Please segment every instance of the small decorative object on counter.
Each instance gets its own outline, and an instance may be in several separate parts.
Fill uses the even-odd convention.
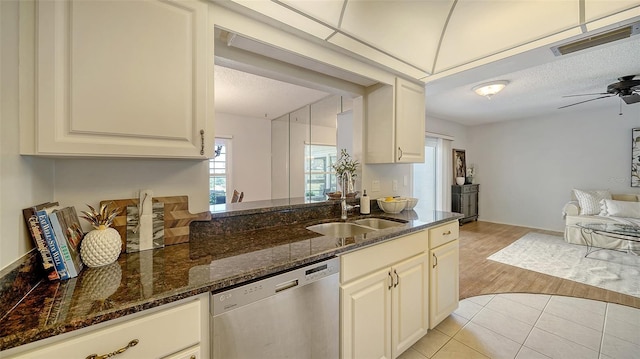
[[[368,195],[367,194],[366,189],[363,189],[363,194],[360,198],[360,213],[363,214],[370,214],[370,199]]]
[[[91,223],[95,229],[86,234],[81,243],[80,251],[82,260],[88,267],[100,267],[115,262],[121,253],[121,237],[117,230],[110,227],[113,221],[120,211],[117,207],[110,208],[108,204],[102,204],[98,212],[92,206],[87,205],[92,212],[81,211],[85,215],[80,217]]]
[[[464,177],[456,177],[456,184],[462,186],[460,185],[464,185],[465,183],[466,178]]]
[[[395,198],[393,197],[382,197],[377,199],[378,206],[386,213],[396,214],[401,212],[406,207],[407,201],[406,199]]]

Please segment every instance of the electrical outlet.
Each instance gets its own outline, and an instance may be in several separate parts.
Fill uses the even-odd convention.
[[[393,180],[392,183],[392,189],[394,192],[398,190],[398,182],[397,180]]]
[[[378,180],[372,180],[371,192],[379,192],[380,190],[380,181]]]

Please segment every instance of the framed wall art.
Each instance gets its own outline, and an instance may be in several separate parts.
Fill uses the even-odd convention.
[[[632,147],[631,170],[631,187],[640,187],[640,128],[633,128],[632,131]]]
[[[461,177],[463,182],[457,184],[463,184],[466,176],[466,161],[465,150],[459,149],[453,149],[453,161],[452,165],[453,169],[453,177],[454,183],[461,181],[456,179]]]

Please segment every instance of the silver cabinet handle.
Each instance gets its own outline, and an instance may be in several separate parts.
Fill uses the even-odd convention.
[[[203,129],[200,130],[201,140],[201,146],[200,155],[204,155],[204,151],[205,143],[204,145],[205,140],[204,133],[205,133]]]
[[[443,235],[450,235],[451,233],[450,229],[449,231],[445,232],[443,232]]]
[[[129,349],[130,348],[135,346],[139,343],[139,339],[132,339],[126,346],[115,351],[107,354],[101,355],[93,354],[86,357],[86,359],[106,359],[123,353]]]
[[[399,156],[398,159],[399,160],[401,159],[403,155],[403,150],[402,152],[401,147],[398,147]]]
[[[388,287],[388,288],[390,291],[393,286],[393,281],[394,283],[393,278],[390,270],[388,273],[389,280],[390,278],[390,283]]]
[[[437,255],[436,257],[435,253],[433,253],[434,263],[432,267],[433,268],[435,268],[437,265]]]

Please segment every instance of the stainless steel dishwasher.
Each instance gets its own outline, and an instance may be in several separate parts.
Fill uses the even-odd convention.
[[[211,308],[212,318],[212,349],[214,359],[280,359],[285,358],[306,359],[335,359],[339,357],[339,275],[340,265],[339,258],[334,258],[292,270],[245,285],[221,292],[212,294]]]

